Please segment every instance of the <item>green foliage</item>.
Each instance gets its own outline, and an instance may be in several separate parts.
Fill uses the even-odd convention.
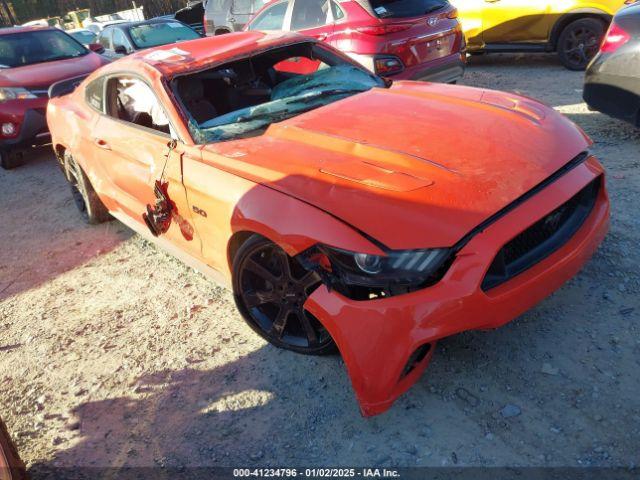
[[[133,8],[132,0],[0,0],[0,26],[10,26],[13,22],[20,24],[36,19],[52,17],[61,17],[70,11],[89,8],[92,16],[108,14]],[[136,0],[136,6],[143,6],[146,18],[172,13],[186,5],[186,0]]]

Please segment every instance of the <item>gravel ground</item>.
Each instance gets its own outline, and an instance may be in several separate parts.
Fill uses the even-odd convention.
[[[36,151],[26,166],[0,176],[0,412],[36,479],[42,466],[318,466],[327,465],[622,466],[640,464],[640,389],[637,372],[640,367],[640,255],[637,248],[640,240],[640,132],[586,108],[581,99],[582,74],[564,70],[553,56],[498,55],[472,58],[464,84],[521,92],[552,105],[583,127],[596,143],[594,149],[608,170],[613,209],[612,229],[602,248],[578,276],[538,307],[496,332],[470,332],[442,341],[426,374],[387,414],[368,420],[361,417],[340,357],[311,358],[275,349],[257,337],[239,318],[230,294],[114,222],[93,228],[83,224],[49,150]]]

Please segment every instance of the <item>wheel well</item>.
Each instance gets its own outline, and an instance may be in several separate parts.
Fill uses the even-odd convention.
[[[586,18],[593,18],[602,22],[606,29],[611,21],[612,17],[604,12],[597,10],[586,10],[574,12],[564,15],[557,21],[552,30],[550,38],[550,46],[556,51],[559,38],[565,27],[574,21]]]
[[[231,31],[227,29],[217,29],[216,31],[215,29],[214,35],[221,35],[231,33]]]
[[[54,152],[56,157],[58,161],[58,164],[68,181],[69,179],[69,174],[67,168],[65,157],[66,147],[57,143],[54,147]]]
[[[56,156],[61,162],[64,158],[64,154],[66,151],[66,147],[62,146],[64,145],[57,144],[56,146],[55,144],[54,151]]]
[[[233,234],[228,244],[228,263],[232,270],[234,260],[237,253],[241,246],[251,237],[256,233],[249,231],[241,231]]]

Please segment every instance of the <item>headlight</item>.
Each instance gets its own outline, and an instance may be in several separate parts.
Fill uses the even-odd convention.
[[[452,254],[451,249],[428,249],[393,251],[384,256],[373,255],[347,251],[331,247],[321,245],[316,248],[316,257],[317,264],[322,266],[327,271],[325,278],[331,286],[347,297],[359,300],[363,300],[407,293],[431,285],[439,280],[444,274],[449,265]],[[325,260],[317,260],[317,254],[324,256]]]
[[[28,90],[24,88],[18,87],[0,87],[0,103],[12,100],[16,100],[31,99],[38,97],[32,93]]]

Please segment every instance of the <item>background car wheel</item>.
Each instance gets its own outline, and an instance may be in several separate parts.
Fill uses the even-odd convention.
[[[237,252],[233,266],[233,282],[234,296],[239,310],[251,328],[275,346],[304,354],[319,355],[334,353],[336,349],[333,339],[317,318],[304,309],[303,305],[307,298],[320,284],[320,277],[315,273],[306,271],[297,260],[291,257],[277,245],[261,236],[255,235],[245,242]]]
[[[568,69],[577,71],[581,70],[585,70],[588,64],[598,52],[601,42],[605,32],[605,27],[602,21],[592,18],[584,18],[572,22],[566,26],[560,35],[558,42],[557,50],[561,63]]]
[[[97,195],[90,182],[81,168],[69,153],[65,153],[65,161],[69,175],[69,180],[74,201],[78,209],[89,224],[98,224],[110,220],[110,216],[107,209]]]
[[[3,169],[8,170],[16,168],[19,164],[19,158],[11,155],[9,152],[3,149],[0,149],[0,165]]]

